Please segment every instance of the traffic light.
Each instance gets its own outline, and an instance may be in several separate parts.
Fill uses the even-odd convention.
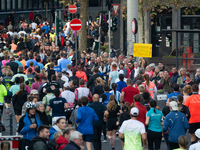
[[[56,20],[56,32],[57,34],[63,30],[63,25],[62,20],[57,17]]]
[[[113,17],[112,20],[112,31],[116,31],[117,29],[118,21],[116,17]]]

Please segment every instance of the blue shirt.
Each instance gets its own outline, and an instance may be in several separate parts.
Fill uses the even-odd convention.
[[[62,69],[60,70],[65,69],[67,70],[67,64],[71,64],[71,61],[67,59],[62,59],[59,61],[59,65],[58,66]]]
[[[66,103],[67,103],[65,98],[58,97],[60,98],[56,99],[58,98],[54,98],[49,101],[49,105],[48,106],[52,108],[52,117],[54,117],[65,116],[64,105]]]
[[[118,71],[113,71],[109,73],[109,78],[111,78],[110,89],[112,85],[112,83],[115,83],[115,81],[118,77],[119,75]]]
[[[38,63],[38,65],[41,71],[44,67],[44,65],[42,63]]]
[[[53,70],[55,70],[57,73],[61,72],[61,68],[58,66],[54,67]]]
[[[15,62],[19,65],[17,66],[23,66],[21,62],[19,61],[13,61]]]
[[[107,96],[106,100],[105,100],[101,103],[105,106],[110,102],[109,98],[111,94],[112,93],[102,93]]]
[[[78,127],[78,131],[82,133],[83,135],[86,134],[93,134],[93,121],[98,121],[99,119],[97,115],[93,109],[88,106],[83,106],[78,109],[77,110],[77,118],[76,122],[79,123]]]
[[[44,26],[43,25],[42,30],[45,29],[45,33],[48,34],[50,32],[50,28],[48,26]]]
[[[29,63],[32,62],[33,62],[33,66],[37,65],[38,67],[38,63],[34,60],[32,59],[28,59],[30,60],[26,61],[26,63],[25,67],[28,68],[29,67]]]
[[[169,93],[166,101],[167,103],[168,98],[173,98],[177,100],[178,95],[182,95],[181,94],[177,92],[174,92],[170,94]]]
[[[150,130],[156,132],[162,132],[161,123],[161,118],[163,117],[163,113],[155,108],[156,113],[154,112],[154,108],[152,108],[147,112],[146,117],[150,117],[148,128]]]
[[[188,120],[187,119],[185,115],[185,114],[182,113],[177,111],[171,111],[165,118],[163,126],[163,132],[167,132],[165,131],[169,130],[169,134],[168,132],[169,137],[168,138],[170,142],[178,143],[178,139],[181,135],[185,135],[186,130],[189,128]]]
[[[117,92],[118,90],[121,94],[123,88],[126,87],[127,87],[126,82],[122,81],[120,81],[116,83],[117,85]]]

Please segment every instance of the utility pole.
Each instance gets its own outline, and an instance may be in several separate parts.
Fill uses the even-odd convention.
[[[111,18],[110,9],[109,11],[109,59],[111,55]]]
[[[131,23],[133,18],[135,18],[138,22],[138,0],[127,0],[127,55],[133,55],[133,45],[134,41],[136,43],[138,43],[138,32],[135,37],[131,31]]]
[[[56,20],[57,16],[57,11],[55,9],[55,44],[57,47],[57,25],[56,27],[57,20],[56,22],[57,18]]]

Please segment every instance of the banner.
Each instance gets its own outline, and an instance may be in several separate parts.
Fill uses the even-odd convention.
[[[146,44],[134,43],[134,46],[133,51],[134,57],[144,57],[151,58],[152,56],[152,44]]]

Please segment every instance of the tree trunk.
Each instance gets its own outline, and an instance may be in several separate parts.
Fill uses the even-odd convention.
[[[145,40],[144,33],[144,12],[141,5],[139,5],[138,18],[138,30],[139,36],[138,34],[139,38],[139,43],[145,43],[144,38]]]
[[[82,23],[82,27],[80,31],[79,32],[78,37],[79,35],[79,51],[81,52],[85,50],[87,51],[87,30],[86,26],[87,18],[87,12],[89,4],[89,0],[80,0],[80,19]]]

